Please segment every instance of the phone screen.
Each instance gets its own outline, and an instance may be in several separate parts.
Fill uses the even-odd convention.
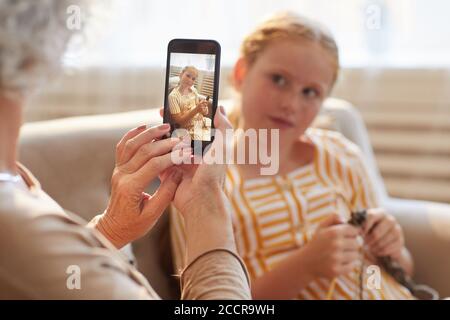
[[[218,80],[220,65],[220,45],[214,40],[198,40],[180,39],[170,41],[168,49],[164,114],[164,122],[171,124],[172,136],[189,135],[193,143],[198,142],[203,148],[213,141],[213,119],[217,108],[218,86]]]

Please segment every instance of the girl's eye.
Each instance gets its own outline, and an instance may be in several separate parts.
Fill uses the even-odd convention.
[[[309,98],[315,98],[319,96],[321,94],[318,91],[318,90],[311,88],[306,88],[302,90],[302,94],[306,97]]]
[[[277,86],[281,86],[280,87],[285,85],[286,83],[286,79],[282,76],[278,74],[274,74],[273,76],[272,74],[272,78],[273,84],[274,82]]]

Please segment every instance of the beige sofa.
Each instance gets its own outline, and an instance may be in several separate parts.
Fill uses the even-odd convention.
[[[110,179],[114,164],[114,149],[117,142],[128,129],[143,124],[153,124],[162,122],[156,109],[115,114],[71,118],[26,124],[22,130],[20,148],[20,159],[39,179],[44,189],[66,209],[78,214],[87,220],[104,210],[109,197]],[[387,194],[376,164],[364,124],[356,109],[344,101],[333,99],[328,99],[323,110],[332,120],[330,125],[356,143],[363,149],[369,165],[371,177],[375,183],[377,193],[386,208],[398,218],[405,231],[407,244],[413,254],[416,265],[416,281],[432,285],[444,296],[450,296],[450,209],[450,205],[420,201],[396,199],[390,198]],[[147,236],[133,243],[133,249],[139,268],[149,280],[157,292],[164,298],[178,298],[178,283],[172,272],[168,231],[168,218],[166,214]],[[150,190],[158,184],[155,180]]]

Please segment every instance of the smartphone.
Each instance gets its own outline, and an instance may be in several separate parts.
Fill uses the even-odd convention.
[[[217,108],[219,89],[221,46],[216,40],[190,39],[172,39],[168,45],[166,69],[163,122],[171,125],[170,136],[190,135],[193,152],[203,151],[214,139],[213,131],[214,127],[213,121]]]

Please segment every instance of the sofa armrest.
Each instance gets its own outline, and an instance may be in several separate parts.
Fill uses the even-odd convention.
[[[388,198],[383,204],[384,208],[395,216],[403,228],[405,234],[406,244],[413,257],[415,265],[415,280],[419,283],[430,285],[438,291],[442,297],[450,296],[450,280],[449,276],[450,268],[450,205],[425,201],[410,200],[394,198]]]

